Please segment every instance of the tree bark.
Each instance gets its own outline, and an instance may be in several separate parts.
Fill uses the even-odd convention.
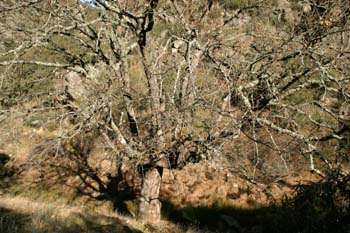
[[[156,168],[152,168],[146,171],[143,180],[140,202],[139,207],[138,219],[145,223],[156,223],[160,221],[161,213],[161,203],[159,199],[160,188],[162,179],[161,175]]]

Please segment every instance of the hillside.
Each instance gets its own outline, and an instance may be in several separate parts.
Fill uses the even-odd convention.
[[[5,0],[0,2],[0,232],[278,232],[347,232],[350,228],[350,157],[350,109],[349,28],[350,2],[343,0],[313,0],[309,1],[289,0],[187,0],[97,1],[93,4],[82,1]]]

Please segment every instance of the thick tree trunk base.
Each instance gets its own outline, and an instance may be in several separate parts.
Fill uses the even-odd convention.
[[[150,223],[156,223],[160,221],[161,211],[161,202],[158,200],[151,200],[150,202],[144,201],[141,200],[139,208],[139,214],[138,218],[141,222]]]
[[[156,168],[152,168],[146,172],[144,177],[142,186],[140,202],[139,207],[138,220],[145,223],[156,223],[160,221],[161,215],[161,203],[159,200],[159,195],[161,183],[161,176]]]

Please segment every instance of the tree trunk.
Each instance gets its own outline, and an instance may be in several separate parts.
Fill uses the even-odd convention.
[[[162,178],[160,172],[155,168],[146,171],[143,180],[140,202],[139,207],[138,219],[146,223],[156,223],[160,221],[161,213],[161,202],[159,201],[159,197],[161,182]]]

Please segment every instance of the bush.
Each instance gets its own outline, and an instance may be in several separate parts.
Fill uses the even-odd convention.
[[[315,232],[319,233],[342,232],[347,232],[350,228],[349,217],[350,219],[350,174],[346,175],[342,175],[338,172],[335,172],[325,179],[316,184],[299,186],[296,190],[297,192],[295,198],[291,199],[286,199],[276,215],[277,218],[274,218],[266,231],[267,232],[291,232],[310,233]]]

